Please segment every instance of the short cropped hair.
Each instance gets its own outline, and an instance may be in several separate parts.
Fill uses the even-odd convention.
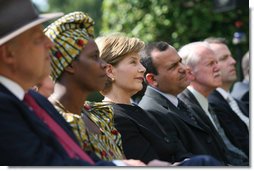
[[[155,42],[147,44],[143,50],[142,50],[140,54],[141,54],[141,61],[142,65],[146,68],[145,76],[148,73],[152,73],[156,75],[158,74],[158,72],[153,63],[151,55],[151,52],[155,50],[164,51],[168,49],[170,45],[166,42],[161,41],[159,42]]]

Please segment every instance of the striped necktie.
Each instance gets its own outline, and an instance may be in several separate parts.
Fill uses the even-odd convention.
[[[244,115],[241,111],[236,101],[233,97],[229,95],[227,99],[227,101],[231,108],[238,116],[246,125],[248,128],[249,130],[249,118]]]

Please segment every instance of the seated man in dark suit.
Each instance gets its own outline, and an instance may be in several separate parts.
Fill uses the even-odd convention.
[[[225,146],[221,139],[215,136],[210,130],[194,112],[187,108],[185,104],[177,98],[177,95],[183,91],[189,84],[186,72],[186,66],[181,63],[181,59],[174,48],[165,42],[156,42],[147,45],[141,55],[141,63],[146,67],[145,79],[148,84],[145,94],[141,100],[139,106],[155,117],[167,132],[172,132],[172,127],[175,129],[186,150],[194,154],[207,154],[227,163],[224,151]]]
[[[245,155],[243,151],[242,152],[241,145],[237,142],[235,137],[226,135],[224,130],[221,126],[218,120],[216,115],[209,109],[208,100],[207,98],[210,93],[222,84],[220,70],[215,53],[212,50],[207,43],[203,42],[194,42],[183,46],[178,53],[182,57],[183,63],[189,66],[189,73],[190,84],[183,92],[178,95],[178,97],[197,113],[202,120],[204,121],[214,134],[219,134],[227,147],[227,155],[229,160],[232,164],[237,165],[248,165],[246,153]]]
[[[232,139],[234,139],[241,145],[239,146],[248,156],[249,152],[249,114],[247,109],[246,111],[246,106],[240,101],[232,97],[229,91],[233,83],[237,78],[236,74],[236,70],[235,66],[236,62],[232,56],[230,51],[226,44],[225,40],[221,38],[210,38],[205,41],[208,42],[211,49],[215,52],[221,72],[222,85],[212,92],[208,97],[209,104],[214,112],[217,116],[219,120],[222,127],[224,128],[226,135],[233,135]]]
[[[0,33],[1,37],[0,42],[0,132],[0,161],[1,165],[16,166],[26,166],[31,165],[40,166],[59,165],[57,166],[72,165],[76,166],[97,165],[113,166],[118,162],[123,165],[127,165],[120,161],[111,162],[99,160],[95,157],[91,158],[92,154],[89,155],[82,150],[78,144],[77,140],[70,127],[49,101],[41,95],[33,91],[29,91],[29,88],[39,83],[50,71],[50,65],[49,50],[54,44],[44,35],[42,23],[49,20],[62,15],[62,13],[49,14],[45,15],[38,15],[34,9],[30,0],[1,0],[0,12],[5,14],[0,16]],[[138,164],[144,166],[142,162]]]

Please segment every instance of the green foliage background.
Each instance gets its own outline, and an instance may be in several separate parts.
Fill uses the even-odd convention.
[[[237,1],[237,6],[235,9],[219,13],[214,12],[213,0],[142,0],[144,1],[136,0],[104,0],[102,6],[102,28],[100,32],[102,34],[113,32],[123,32],[129,35],[138,37],[146,42],[163,40],[171,44],[177,49],[189,42],[202,40],[208,37],[223,37],[227,39],[231,52],[237,61],[238,79],[242,80],[242,73],[240,63],[241,63],[241,59],[245,52],[249,50],[249,15],[248,0]],[[234,33],[239,31],[245,33],[246,41],[236,45],[234,45],[232,41]],[[240,29],[235,26],[236,21],[241,21],[243,25]]]
[[[247,40],[249,35],[249,12],[248,7],[244,8],[240,8],[226,12],[220,13],[215,13],[213,9],[213,1],[209,0],[146,0],[142,1],[138,0],[103,0],[103,6],[102,29],[99,33],[106,33],[114,31],[124,32],[129,35],[138,37],[146,42],[153,41],[163,40],[168,42],[178,49],[181,46],[192,41],[202,40],[203,39],[210,36],[226,37],[231,46],[233,34],[237,29],[234,25],[234,21],[241,20],[244,24],[241,30],[247,34]],[[248,39],[246,45],[245,49],[248,48]]]
[[[65,14],[76,11],[82,11],[89,14],[94,20],[96,24],[95,25],[95,32],[98,36],[100,29],[101,31],[101,24],[102,10],[101,12],[102,6],[102,1],[104,0],[48,0],[49,7],[49,11],[52,12],[64,12]]]
[[[233,34],[238,30],[234,25],[235,21],[240,20],[244,23],[241,29],[246,35],[247,40],[244,44],[243,50],[246,51],[249,47],[249,7],[247,6],[220,13],[215,13],[213,7],[213,0],[131,0],[48,0],[50,11],[62,11],[65,13],[80,10],[89,14],[96,21],[95,29],[97,36],[113,32],[123,32],[128,35],[138,37],[146,42],[162,40],[170,43],[177,49],[181,46],[191,41],[201,40],[210,36],[214,36],[225,37],[229,42],[231,47],[233,48],[232,43]]]

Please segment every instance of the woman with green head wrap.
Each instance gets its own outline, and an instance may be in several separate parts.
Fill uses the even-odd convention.
[[[85,110],[84,103],[89,93],[100,90],[104,87],[105,82],[107,78],[105,72],[106,63],[99,58],[99,52],[96,44],[93,39],[93,28],[94,22],[89,16],[81,12],[73,12],[62,17],[47,27],[44,31],[47,36],[55,43],[55,47],[51,49],[51,76],[55,83],[54,92],[49,98],[56,108],[71,125],[84,150],[94,152],[100,158],[104,160],[123,159],[125,158],[122,151],[121,136],[112,124],[112,108],[105,106],[95,110],[91,108]]]

